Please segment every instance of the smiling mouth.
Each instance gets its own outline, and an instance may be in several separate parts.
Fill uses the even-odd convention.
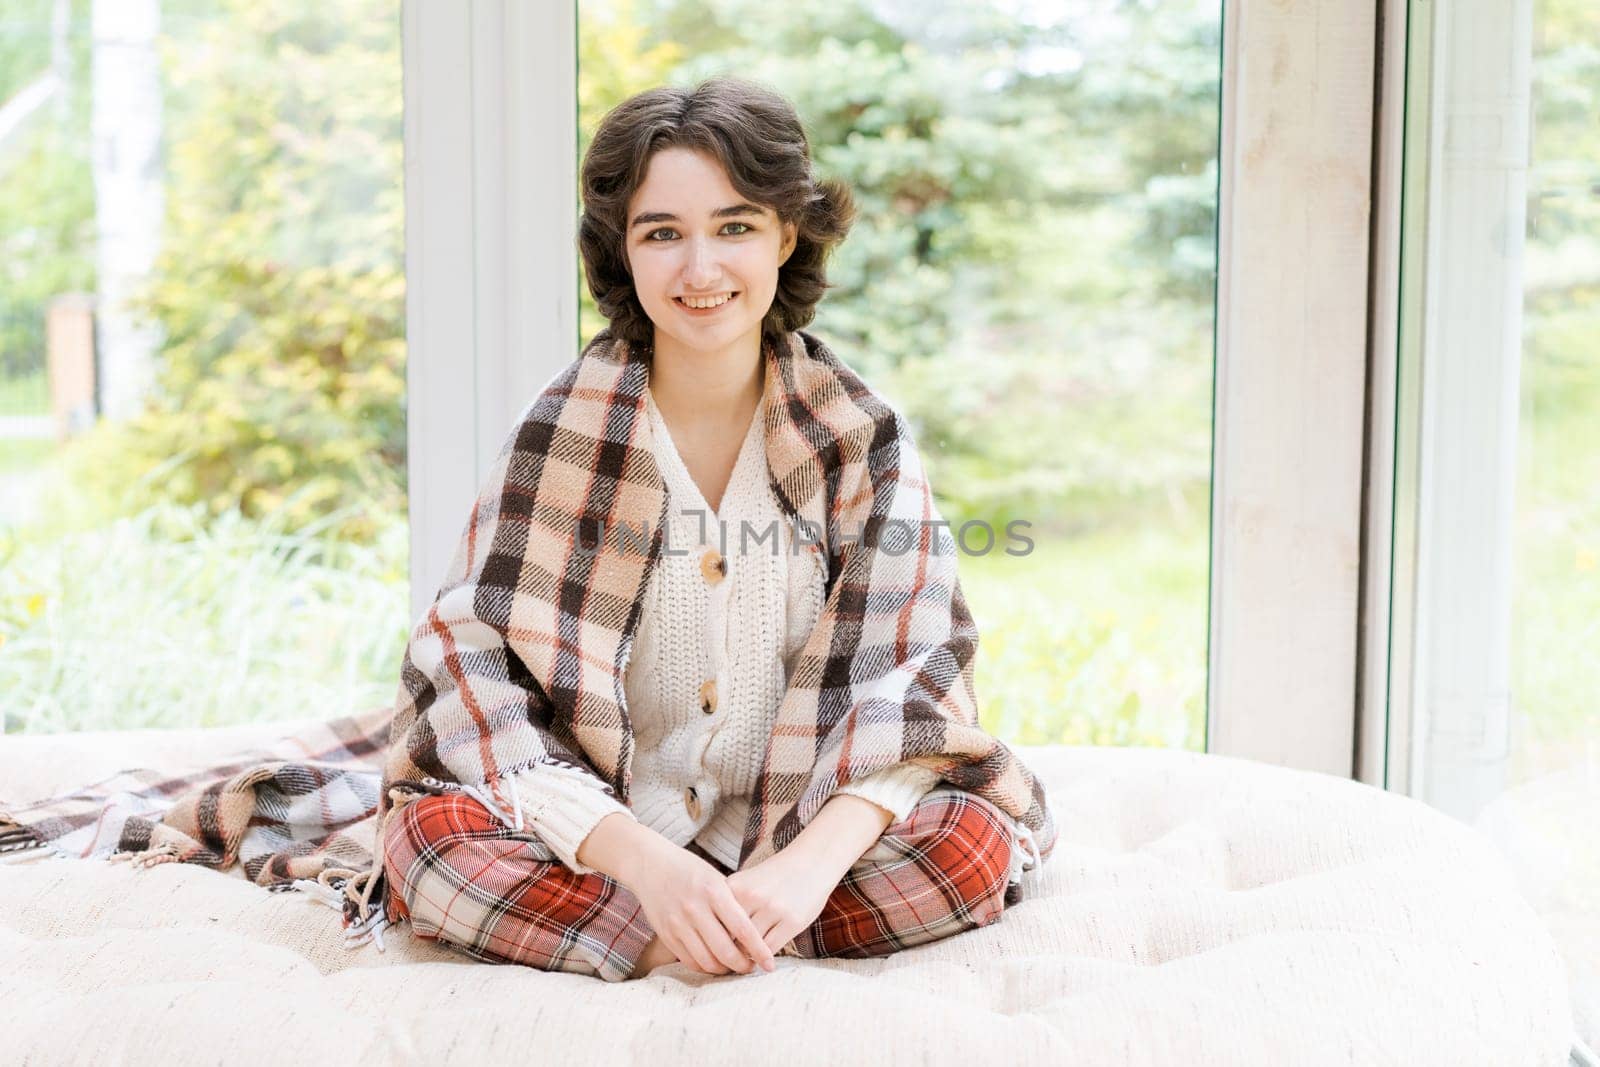
[[[707,313],[716,311],[733,303],[742,295],[742,291],[734,291],[731,296],[720,304],[709,307],[701,308],[692,306],[684,302],[681,297],[673,297],[674,302],[686,310],[695,313]]]

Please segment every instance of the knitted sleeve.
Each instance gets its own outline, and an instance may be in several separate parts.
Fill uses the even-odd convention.
[[[845,793],[861,797],[892,813],[894,823],[905,821],[918,802],[940,781],[940,774],[913,763],[900,763],[886,767],[838,788],[835,793]]]
[[[607,793],[592,775],[554,764],[539,764],[514,773],[516,793],[525,822],[568,868],[580,874],[597,873],[595,868],[582,865],[577,858],[579,847],[601,820],[617,811],[634,818],[632,811]]]

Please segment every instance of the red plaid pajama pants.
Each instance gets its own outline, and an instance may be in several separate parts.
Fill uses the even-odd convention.
[[[562,864],[533,832],[508,829],[470,794],[425,795],[394,813],[383,841],[390,916],[409,921],[416,936],[445,942],[480,960],[592,975],[614,982],[629,978],[653,933],[638,899],[626,886],[601,873],[579,874]],[[962,790],[935,789],[902,821],[890,826],[843,878],[812,925],[793,939],[794,952],[804,958],[881,956],[995,922],[1003,912],[1012,838],[1008,818],[988,801]],[[693,843],[686,847],[726,874],[732,871]]]

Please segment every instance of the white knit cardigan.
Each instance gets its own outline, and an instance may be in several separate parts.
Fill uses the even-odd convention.
[[[579,873],[592,873],[575,856],[581,843],[603,818],[617,811],[632,816],[680,846],[694,841],[730,868],[736,867],[755,783],[794,660],[824,608],[825,564],[817,546],[792,546],[793,528],[784,520],[767,478],[762,433],[763,411],[757,407],[717,512],[710,508],[686,468],[649,390],[645,393],[657,460],[669,495],[666,541],[651,577],[623,680],[635,737],[631,809],[607,795],[591,777],[562,767],[541,763],[511,776],[525,821],[566,866]],[[885,768],[837,790],[870,800],[902,821],[939,779],[937,773],[907,762]]]

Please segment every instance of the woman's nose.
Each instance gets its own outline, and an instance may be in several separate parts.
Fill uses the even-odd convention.
[[[686,286],[693,289],[701,289],[716,281],[720,273],[716,263],[714,251],[708,242],[698,239],[688,241],[687,258],[684,274]]]

